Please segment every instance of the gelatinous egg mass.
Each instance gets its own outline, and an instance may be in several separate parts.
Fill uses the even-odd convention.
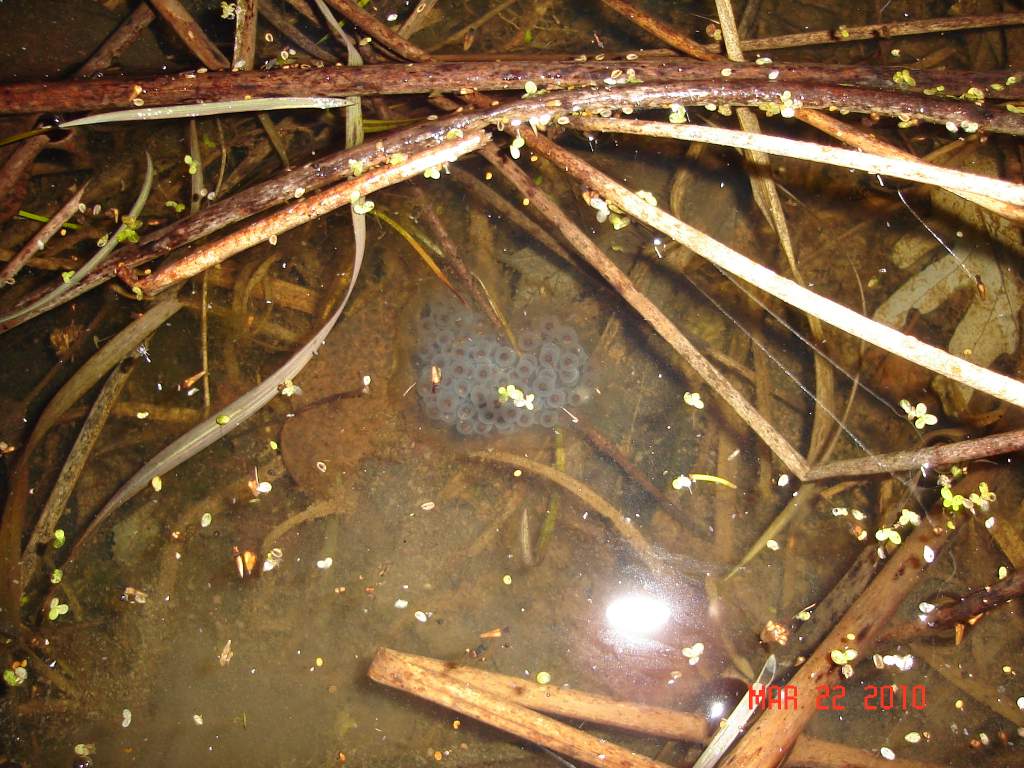
[[[568,416],[565,411],[581,404],[589,398],[591,390],[582,383],[588,359],[573,328],[550,316],[540,317],[518,332],[519,353],[477,314],[451,302],[436,301],[426,304],[417,319],[418,352],[415,361],[418,373],[416,391],[427,417],[453,426],[459,434],[467,436],[510,432],[538,424],[549,429]]]

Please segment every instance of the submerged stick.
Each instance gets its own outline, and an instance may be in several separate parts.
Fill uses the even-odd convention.
[[[1024,430],[1015,430],[999,434],[942,445],[900,452],[837,461],[810,468],[806,480],[814,480],[919,470],[926,468],[940,467],[1024,450]]]
[[[579,720],[648,735],[704,745],[710,740],[712,729],[705,716],[672,709],[636,703],[578,690],[567,686],[541,685],[530,680],[380,647],[369,670],[370,678],[389,686],[388,676],[410,667],[419,668],[470,686],[498,699],[515,701],[531,709],[573,721]],[[828,741],[801,736],[788,762],[796,768],[938,768],[932,764],[903,760],[888,761],[863,750]]]
[[[370,171],[360,176],[299,200],[282,210],[250,224],[240,230],[191,252],[180,260],[134,283],[143,292],[153,294],[203,271],[238,253],[376,191],[417,175],[435,166],[454,161],[462,155],[480,148],[488,140],[484,133],[477,132],[451,142],[447,142],[412,156],[400,164],[384,166]]]
[[[799,108],[793,113],[796,118],[857,149],[907,161],[918,161],[915,156],[884,141],[867,132],[849,126],[828,114],[811,109]],[[720,54],[702,48],[700,44],[665,23],[634,7],[626,0],[604,0],[605,4],[672,47],[702,61],[725,60]],[[1024,223],[1024,208],[1011,205],[997,198],[979,196],[972,193],[953,193],[1014,221]]]
[[[499,463],[530,472],[563,488],[605,519],[641,560],[656,573],[664,573],[667,566],[671,566],[677,557],[670,553],[658,549],[651,544],[631,521],[584,483],[563,473],[552,467],[524,457],[500,451],[481,451],[468,454],[471,459]]]
[[[12,284],[18,272],[33,256],[42,251],[49,240],[77,210],[87,185],[81,187],[50,219],[22,248],[5,266],[0,273],[0,286]]]
[[[652,205],[568,151],[545,139],[530,137],[526,141],[553,162],[607,201],[694,251],[715,265],[773,296],[843,331],[941,375],[1020,407],[1024,407],[1024,383],[972,363],[873,320],[830,299],[821,296],[783,277]]]
[[[404,691],[457,711],[529,742],[539,744],[579,761],[601,768],[671,768],[666,765],[538,713],[516,702],[518,697],[500,698],[446,674],[417,665],[403,655],[382,647],[377,652],[368,672],[369,678],[381,684]]]
[[[941,33],[953,31],[983,29],[1024,25],[1024,13],[1003,13],[999,14],[943,17],[850,26],[844,25],[837,29],[807,32],[744,40],[741,44],[743,51],[759,51],[827,44]],[[718,43],[711,43],[704,47],[717,50]]]
[[[40,558],[38,552],[51,538],[59,520],[66,510],[66,505],[72,494],[87,460],[100,435],[119,396],[134,368],[134,364],[122,363],[111,372],[92,405],[75,441],[65,461],[57,480],[34,526],[22,554],[21,567],[22,583],[27,586],[34,575]]]
[[[231,69],[230,61],[217,48],[179,0],[149,0],[149,2],[173,30],[185,46],[209,69]]]
[[[560,233],[633,309],[637,311],[651,326],[728,404],[737,414],[769,447],[790,472],[802,479],[807,470],[806,461],[799,453],[699,351],[674,323],[648,298],[643,294],[600,248],[573,222],[568,219],[555,202],[544,192],[510,159],[490,148],[482,153],[486,159],[502,169],[506,176],[531,203],[531,207],[552,221],[557,227]],[[531,136],[528,142],[542,154],[562,150],[544,136]],[[588,166],[591,174],[598,174],[597,170]],[[555,164],[564,168],[564,164],[556,160]]]

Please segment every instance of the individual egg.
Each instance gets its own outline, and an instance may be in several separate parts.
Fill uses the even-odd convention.
[[[539,415],[538,422],[542,427],[548,428],[552,428],[556,426],[558,422],[558,411],[546,410]]]
[[[559,325],[551,333],[552,340],[564,350],[575,350],[579,345],[579,339],[575,330],[567,325]]]
[[[559,388],[552,391],[545,398],[545,403],[548,408],[559,409],[563,408],[567,403],[567,397],[565,391]]]
[[[466,436],[474,434],[475,428],[474,422],[470,419],[464,419],[456,421],[456,431],[461,435]]]
[[[541,368],[532,380],[532,390],[537,396],[544,397],[550,394],[555,388],[557,384],[557,376],[552,368]]]
[[[473,378],[475,382],[486,384],[492,381],[496,374],[496,370],[493,365],[487,362],[478,362],[473,373]]]
[[[543,340],[539,332],[531,329],[526,329],[520,333],[518,340],[520,349],[524,352],[534,352],[539,348]]]
[[[483,408],[487,406],[491,406],[497,399],[497,394],[496,390],[492,390],[488,387],[479,384],[472,387],[469,396],[470,401],[478,408]]]
[[[515,418],[515,422],[518,427],[523,428],[528,428],[536,423],[536,412],[525,408],[518,409]]]
[[[478,420],[474,424],[474,434],[482,436],[490,433],[493,428],[493,423],[489,423]]]
[[[436,403],[431,400],[424,402],[424,411],[428,417],[433,420],[440,420],[441,416],[441,413]]]
[[[449,376],[456,380],[469,379],[472,374],[472,366],[463,358],[453,356],[450,362],[446,368],[442,370],[442,375],[447,377]]]
[[[560,360],[560,349],[554,343],[546,342],[542,344],[538,353],[538,361],[541,366],[547,366],[553,368],[557,368]]]
[[[580,377],[579,370],[574,367],[568,367],[560,366],[558,374],[559,381],[562,385],[570,387],[576,385],[578,382]]]
[[[589,389],[581,386],[577,386],[568,393],[568,403],[570,407],[574,407],[582,405],[590,399],[591,393]]]
[[[514,377],[522,381],[528,381],[533,377],[538,368],[538,363],[535,355],[529,353],[525,353],[520,356],[513,370]]]
[[[516,353],[512,348],[502,344],[496,344],[491,354],[491,360],[495,366],[501,369],[510,369],[516,364]]]
[[[459,422],[470,421],[474,418],[477,412],[477,408],[470,402],[463,401],[459,403],[455,411],[456,417]]]
[[[535,326],[537,330],[544,338],[544,340],[551,340],[556,329],[560,327],[558,320],[552,316],[545,316],[540,318]]]
[[[478,420],[482,423],[492,425],[495,423],[497,416],[497,411],[492,405],[486,405],[478,410]]]

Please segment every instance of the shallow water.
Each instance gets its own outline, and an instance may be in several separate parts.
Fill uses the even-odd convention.
[[[881,562],[877,535],[906,509],[942,521],[936,471],[800,485],[742,425],[719,397],[586,265],[551,253],[446,177],[420,183],[500,318],[459,303],[394,232],[370,216],[364,269],[342,321],[294,383],[251,420],[118,510],[72,564],[50,543],[27,595],[24,633],[7,646],[2,665],[13,673],[26,660],[27,680],[5,690],[0,755],[23,765],[73,765],[76,746],[97,766],[503,765],[555,764],[537,748],[461,714],[370,681],[366,673],[377,648],[390,648],[557,686],[697,714],[728,712],[772,652],[787,674],[833,625],[824,598]],[[879,755],[943,766],[1021,765],[1020,601],[959,629],[881,642],[863,653],[842,691],[830,690],[808,734]],[[706,264],[634,222],[620,230],[600,222],[558,170],[523,153],[522,165],[790,441],[806,453],[813,437],[815,367],[807,347]],[[246,392],[303,343],[335,306],[352,270],[351,226],[348,211],[324,217],[235,258],[209,277],[209,380],[214,410]],[[804,279],[815,291],[870,313],[942,253],[921,247],[909,262],[894,244],[921,231],[919,222],[888,193],[848,174],[787,162],[776,167]],[[149,340],[59,522],[70,542],[126,478],[203,415],[199,281],[182,291],[186,305]],[[735,154],[648,140],[566,134],[562,143],[625,183],[651,191],[663,207],[738,250],[785,272]],[[861,372],[858,397],[845,413],[851,383],[839,372],[831,409],[845,423],[833,459],[913,448],[922,439],[897,403],[925,401],[950,440],[1018,427],[1019,416],[979,397],[967,413],[950,413],[929,375],[831,331],[826,350],[844,369]],[[127,209],[141,180],[140,147],[155,156],[157,180],[142,230],[168,222],[190,191],[184,126],[174,123],[100,130],[43,154],[19,207],[52,213],[72,182],[96,175],[87,204]],[[0,439],[18,449],[56,387],[131,319],[139,304],[109,291],[99,291],[3,336]],[[1012,460],[973,463],[957,490],[967,496],[985,482],[997,498],[958,518],[950,543],[924,572],[887,626],[901,626],[1018,566],[1024,490]],[[66,1],[37,25],[34,3],[0,3],[13,43],[0,59],[0,79],[50,77],[80,62],[112,28],[126,4]],[[624,51],[642,43],[608,12],[552,2],[508,11],[470,40],[472,52]],[[199,123],[211,184],[224,146],[227,194],[280,171],[254,118]],[[87,412],[79,406],[35,448],[28,518],[37,515]],[[340,117],[276,118],[295,164],[339,147]],[[811,5],[780,12],[765,4],[750,37],[872,20]],[[908,314],[909,331],[943,347],[975,298],[960,290],[935,311]],[[674,765],[692,765],[699,747],[570,721],[573,725]],[[189,64],[164,28],[154,27],[120,62],[131,73]],[[977,35],[901,41],[905,63],[949,44],[963,67],[995,68]],[[947,239],[986,224],[923,192],[912,202]],[[430,241],[419,205],[405,185],[372,197],[376,205]],[[110,221],[99,216],[52,251],[66,262],[25,272],[30,281],[85,254]],[[417,41],[441,40],[488,5],[480,2],[438,18]],[[214,2],[188,4],[223,48],[234,30]],[[704,26],[708,7],[660,4],[666,18],[692,31]],[[1013,154],[999,137],[978,150],[972,162],[1013,170]],[[868,60],[874,43],[825,52],[796,49],[792,58]],[[0,232],[0,250],[13,252],[38,226],[15,218]],[[927,697],[870,709],[889,685]],[[479,179],[490,172],[476,159],[458,163]],[[263,39],[259,56],[273,59],[282,43]],[[69,611],[50,620],[49,590]],[[919,17],[946,12],[923,4],[905,6]],[[993,365],[1013,371],[1015,345]],[[1006,259],[1006,281],[1018,284],[1017,262]],[[922,131],[929,148],[946,137]],[[783,313],[806,336],[803,318]],[[788,524],[770,527],[787,508]]]

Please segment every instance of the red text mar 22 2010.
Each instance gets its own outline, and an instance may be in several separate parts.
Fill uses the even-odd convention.
[[[866,711],[898,711],[925,710],[927,702],[925,685],[864,685],[862,690],[857,691],[840,684],[815,686],[813,698],[814,708],[820,711],[844,711],[852,709],[862,709]],[[749,708],[787,710],[797,710],[800,705],[800,691],[795,685],[770,685],[765,687],[748,687],[747,703]]]

